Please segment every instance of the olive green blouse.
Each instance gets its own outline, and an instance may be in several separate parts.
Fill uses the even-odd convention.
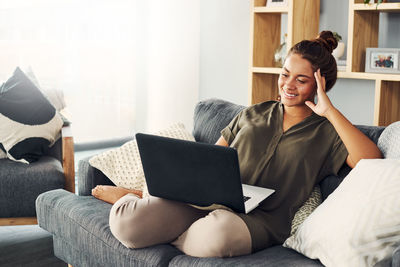
[[[253,252],[257,251],[276,244],[282,244],[290,234],[291,222],[296,212],[309,197],[314,187],[318,183],[326,176],[330,174],[336,174],[345,161],[348,153],[343,143],[334,128],[327,119],[314,113],[283,133],[283,106],[280,102],[270,101],[251,106],[239,113],[226,128],[220,132],[231,147],[237,149],[242,182],[246,184],[275,189],[274,193],[260,204],[257,208],[248,214],[238,214],[245,222],[249,229],[252,239]]]

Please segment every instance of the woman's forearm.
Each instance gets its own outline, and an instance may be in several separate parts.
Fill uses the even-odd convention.
[[[372,141],[346,119],[344,115],[340,113],[337,109],[332,106],[327,113],[326,117],[331,123],[334,127],[342,140],[348,151],[349,155],[347,162],[352,168],[362,159],[382,158],[382,155],[380,151],[373,141]]]

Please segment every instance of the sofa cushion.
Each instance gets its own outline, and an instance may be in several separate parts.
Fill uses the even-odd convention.
[[[92,157],[89,161],[90,165],[96,168],[106,175],[114,184],[121,187],[143,191],[143,197],[149,196],[148,192],[138,147],[136,140],[132,140],[119,147],[104,152]],[[155,135],[172,138],[191,141],[195,141],[193,136],[185,128],[184,123],[177,123],[155,133]]]
[[[224,266],[228,267],[233,266],[240,266],[244,267],[251,266],[264,266],[273,267],[294,266],[299,267],[303,266],[312,267],[319,267],[324,266],[317,260],[312,260],[302,255],[291,249],[285,248],[281,246],[274,246],[250,255],[228,258],[197,258],[185,255],[181,255],[174,257],[170,263],[170,267],[193,266],[198,266]]]
[[[26,75],[17,67],[14,73],[0,88],[0,138],[1,148],[7,153],[7,157],[13,160],[28,163],[35,161],[47,151],[49,146],[53,144],[59,135],[63,123],[61,117],[57,114],[55,109]]]
[[[4,153],[3,149],[0,148],[0,159],[7,158],[7,156],[5,152]]]
[[[393,123],[386,127],[386,129],[384,130],[379,138],[378,142],[378,146],[382,153],[385,158],[395,158],[399,159],[400,157],[400,121],[398,121]]]
[[[309,216],[299,228],[295,236],[288,239],[284,245],[296,250],[311,258],[318,258],[325,266],[373,266],[376,262],[391,256],[395,248],[400,242],[400,216],[399,212],[400,190],[400,159],[362,159],[344,180],[340,186]]]
[[[231,121],[239,112],[246,107],[226,101],[218,99],[209,99],[207,100],[201,101],[196,105],[194,113],[194,123],[193,134],[197,142],[203,142],[213,144],[218,140],[221,135],[221,130],[227,126]]]
[[[61,163],[53,157],[43,156],[39,160],[28,165],[6,159],[0,159],[0,217],[31,217],[36,215],[35,208],[35,201],[38,195],[44,192],[55,189],[64,187],[65,180]]]
[[[112,205],[89,196],[79,196],[61,189],[47,192],[40,195],[36,201],[36,206],[39,226],[52,233],[55,237],[55,251],[58,255],[62,255],[63,260],[73,265],[80,266],[167,266],[170,260],[175,256],[181,254],[177,249],[169,245],[160,245],[142,249],[129,249],[123,246],[112,234],[109,227],[109,212]],[[89,260],[89,257],[91,262],[83,263],[78,260]]]

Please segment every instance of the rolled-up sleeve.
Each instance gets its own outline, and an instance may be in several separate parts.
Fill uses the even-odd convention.
[[[230,145],[236,136],[240,129],[240,120],[242,116],[243,112],[245,112],[245,110],[243,110],[237,115],[236,116],[221,132],[221,134],[224,138],[226,142]]]

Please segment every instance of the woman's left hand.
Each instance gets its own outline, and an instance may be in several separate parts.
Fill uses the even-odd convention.
[[[320,69],[318,69],[314,74],[316,80],[317,86],[317,104],[314,104],[314,103],[310,101],[306,101],[305,104],[312,109],[314,113],[318,114],[320,116],[326,117],[328,113],[333,107],[333,106],[330,100],[325,91],[326,82],[325,77],[321,76]]]

